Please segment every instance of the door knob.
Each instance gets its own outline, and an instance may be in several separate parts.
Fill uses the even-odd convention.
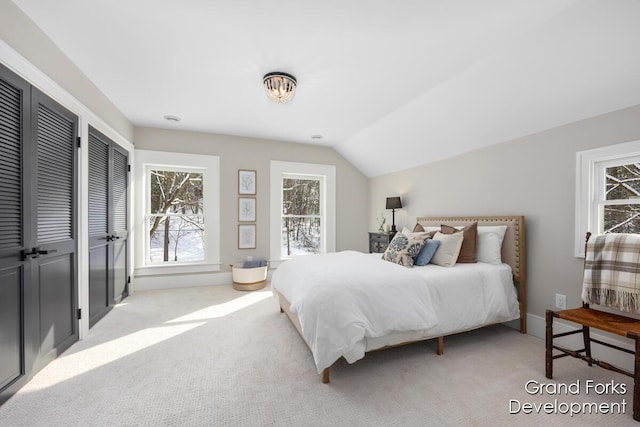
[[[42,249],[38,247],[34,247],[36,248],[24,249],[21,252],[21,261],[25,261],[28,258],[39,258],[40,255],[46,255],[57,252],[57,250],[53,249]]]
[[[55,249],[50,249],[44,250],[40,248],[34,248],[33,251],[34,251],[39,255],[45,255],[53,253],[55,253],[58,251]]]
[[[25,249],[21,250],[21,261],[25,261],[28,258],[37,258],[39,255],[35,248],[31,248],[33,249]]]

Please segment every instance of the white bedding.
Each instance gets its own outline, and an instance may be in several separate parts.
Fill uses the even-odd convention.
[[[410,340],[423,339],[471,329],[493,323],[516,319],[520,315],[509,265],[493,265],[481,263],[471,264],[459,264],[450,268],[431,265],[409,269],[381,259],[380,254],[366,254],[350,251],[329,254],[297,257],[284,263],[274,272],[271,283],[273,289],[284,296],[291,304],[290,310],[298,316],[304,337],[311,349],[319,373],[343,356],[350,364],[364,357],[365,351]]]

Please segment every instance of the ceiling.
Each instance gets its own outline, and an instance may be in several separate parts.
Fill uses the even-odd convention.
[[[640,104],[640,0],[402,0],[394,3],[387,0],[121,0],[99,1],[73,0],[13,0],[105,94],[134,125],[191,130],[331,146],[368,176],[376,176],[434,161],[585,118]],[[299,87],[292,102],[282,105],[267,100],[262,87],[262,75],[272,71],[284,71],[297,77]],[[166,122],[164,115],[180,116],[180,123]]]

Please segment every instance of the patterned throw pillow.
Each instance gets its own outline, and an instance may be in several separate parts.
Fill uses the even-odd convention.
[[[397,233],[387,248],[382,257],[382,259],[410,268],[414,266],[414,257],[416,257],[422,248],[427,237],[426,235],[417,235],[413,234],[409,236],[402,233]]]

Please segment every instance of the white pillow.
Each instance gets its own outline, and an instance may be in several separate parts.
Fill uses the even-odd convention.
[[[439,240],[440,244],[431,260],[431,263],[441,266],[448,267],[454,266],[459,255],[463,240],[463,233],[460,232],[452,234],[445,234],[437,232],[433,238],[433,240]]]
[[[502,245],[507,228],[506,224],[499,226],[478,226],[478,233],[476,251],[476,261],[492,264],[502,264],[501,253]]]

